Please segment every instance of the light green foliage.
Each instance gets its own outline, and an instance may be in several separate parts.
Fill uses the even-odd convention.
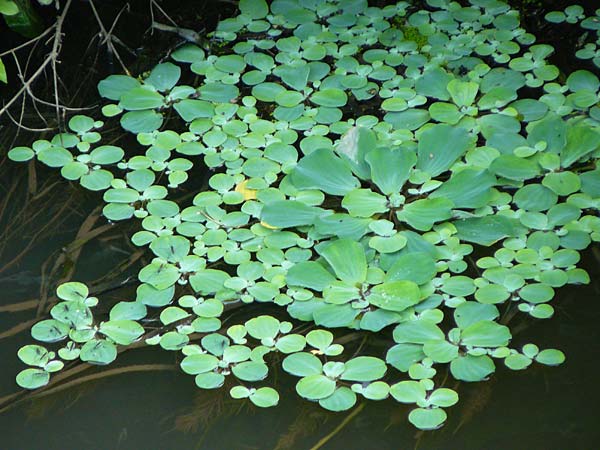
[[[131,236],[135,246],[148,247],[154,258],[140,271],[137,298],[114,305],[105,322],[91,316],[96,300],[81,283],[61,284],[51,317],[33,325],[32,336],[39,341],[64,345],[55,353],[35,344],[22,347],[18,356],[31,367],[18,374],[17,383],[30,390],[45,385],[64,359],[106,364],[115,359],[118,347],[141,341],[183,354],[181,366],[203,390],[220,388],[230,376],[246,384],[230,389],[233,398],[246,398],[259,407],[276,406],[280,396],[270,387],[249,387],[269,376],[268,353],[281,352],[283,370],[299,378],[295,389],[300,396],[335,412],[350,409],[360,396],[374,401],[390,397],[415,406],[408,418],[418,429],[434,429],[445,423],[446,409],[459,401],[455,391],[439,386],[446,364],[455,379],[473,383],[490,377],[499,363],[520,371],[534,362],[554,366],[565,360],[562,352],[529,344],[520,349],[511,348],[511,328],[498,323],[501,310],[514,303],[515,309],[540,320],[552,317],[555,289],[589,281],[586,273],[578,267],[579,251],[600,240],[600,176],[594,168],[600,152],[600,116],[597,75],[579,69],[558,83],[559,69],[546,61],[553,49],[520,28],[518,14],[501,1],[472,0],[466,7],[444,0],[427,0],[431,10],[408,11],[408,2],[368,10],[366,1],[341,2],[285,0],[240,2],[241,15],[221,21],[211,38],[219,44],[219,57],[190,44],[178,49],[144,79],[112,74],[97,86],[101,96],[113,102],[101,108],[105,116],[136,136],[139,147],[135,151],[101,143],[102,122],[80,115],[69,120],[70,131],[9,151],[12,161],[37,159],[91,190],[104,191],[104,215],[111,221],[137,218],[143,229]],[[394,344],[381,356],[346,354],[329,329],[338,328],[370,333],[393,328]],[[290,322],[260,314],[242,323],[220,322],[228,307],[256,302],[277,304],[295,319],[320,326],[300,332]],[[174,190],[198,173],[200,161],[213,171],[206,189],[181,206],[170,199]],[[149,332],[138,321],[157,308],[163,327]],[[473,246],[495,247],[468,267]],[[191,71],[199,82],[193,86],[180,84]],[[564,17],[579,17],[581,11],[572,9]],[[582,22],[592,30],[595,21]]]

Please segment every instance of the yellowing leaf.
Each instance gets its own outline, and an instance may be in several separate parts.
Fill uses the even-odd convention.
[[[243,181],[237,184],[235,188],[235,191],[240,193],[244,196],[244,200],[249,200],[256,199],[256,190],[252,189],[250,189],[246,187],[248,180],[243,180]],[[267,228],[272,228],[274,227],[267,226]]]
[[[271,225],[264,221],[261,221],[260,224],[261,225],[266,228],[271,229],[277,229],[277,227]]]

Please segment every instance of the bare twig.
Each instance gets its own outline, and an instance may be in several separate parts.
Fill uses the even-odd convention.
[[[156,7],[167,20],[173,24],[173,26],[178,27],[178,25],[164,10],[158,3],[156,0],[150,0],[150,7],[152,22],[154,22],[153,6],[157,6]]]
[[[89,0],[89,3],[98,24],[100,28],[103,39],[101,42],[106,44],[109,52],[115,55],[125,73],[131,77],[131,73],[125,65],[115,47],[114,46],[112,32],[113,27],[111,27],[111,32],[107,31],[99,15],[98,14],[93,1]]]
[[[56,66],[56,62],[59,55],[62,41],[62,27],[70,7],[72,0],[67,0],[62,12],[58,17],[54,27],[54,36],[52,48],[50,53],[44,60],[34,73],[30,76],[28,80],[24,81],[23,85],[19,90],[0,110],[0,115],[1,117],[21,95],[28,90],[34,81],[44,72],[48,65],[51,65],[55,70]],[[38,43],[38,40],[33,41]]]

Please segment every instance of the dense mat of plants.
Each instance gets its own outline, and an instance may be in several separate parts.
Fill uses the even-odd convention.
[[[17,383],[28,390],[42,387],[70,360],[109,365],[121,347],[140,341],[182,353],[181,366],[203,390],[220,388],[228,376],[240,382],[229,393],[261,407],[277,405],[280,395],[267,383],[269,354],[279,352],[284,370],[297,377],[297,394],[334,412],[350,409],[360,396],[370,400],[392,399],[415,406],[408,418],[419,429],[434,429],[445,423],[446,409],[459,401],[456,391],[443,385],[447,369],[455,380],[474,382],[489,379],[499,363],[520,371],[534,362],[555,366],[565,360],[562,352],[529,344],[514,349],[509,321],[517,313],[544,320],[553,316],[552,300],[558,287],[590,281],[585,271],[577,267],[581,251],[600,238],[600,169],[595,168],[600,149],[600,79],[586,69],[564,74],[547,60],[554,50],[520,27],[519,14],[500,0],[470,0],[470,7],[445,0],[428,0],[422,9],[403,2],[381,8],[368,6],[366,1],[286,0],[240,0],[238,16],[221,21],[213,36],[210,51],[191,44],[180,47],[144,77],[111,75],[98,85],[100,95],[110,101],[101,110],[107,122],[116,121],[137,139],[136,145],[102,141],[103,121],[80,115],[70,118],[68,131],[9,152],[15,162],[36,158],[89,190],[104,192],[104,215],[111,221],[138,219],[142,228],[130,238],[136,246],[148,246],[155,258],[140,271],[136,298],[114,305],[108,317],[95,318],[91,310],[98,302],[81,282],[71,282],[58,286],[59,303],[30,331],[34,339],[52,345],[27,345],[19,350],[19,358],[30,367],[17,374]],[[349,355],[333,336],[338,328],[393,334],[394,345],[380,355]],[[242,323],[224,320],[229,310],[254,302],[278,304],[290,317],[313,325],[294,328],[292,323],[262,313]],[[184,205],[172,201],[178,186],[210,169],[209,186]],[[150,330],[143,326],[147,317],[160,317],[161,327]],[[583,20],[593,32],[600,28],[597,17]],[[550,16],[554,21],[574,15],[568,11]]]

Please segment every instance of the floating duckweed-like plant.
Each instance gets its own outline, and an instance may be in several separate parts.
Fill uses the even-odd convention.
[[[520,312],[541,320],[552,317],[555,290],[569,284],[588,283],[588,274],[578,266],[579,252],[600,239],[600,170],[595,167],[600,150],[599,77],[579,69],[559,83],[560,69],[547,61],[554,48],[535,44],[536,38],[519,26],[519,14],[500,0],[471,0],[468,8],[446,0],[427,0],[427,10],[402,2],[382,8],[368,6],[366,1],[288,0],[240,0],[240,15],[221,21],[211,39],[218,44],[216,54],[191,44],[178,48],[143,79],[113,74],[98,84],[99,94],[110,101],[101,111],[137,137],[138,148],[101,145],[102,122],[81,115],[71,118],[68,132],[9,151],[10,159],[24,161],[35,158],[89,189],[104,191],[104,215],[112,221],[139,218],[142,228],[131,237],[135,246],[148,246],[155,258],[140,271],[136,300],[116,304],[102,321],[94,318],[90,310],[97,302],[82,283],[70,282],[57,287],[60,301],[31,331],[37,341],[62,345],[56,352],[36,344],[23,347],[18,356],[31,367],[17,375],[17,383],[28,390],[44,386],[64,362],[78,359],[95,364],[111,364],[121,347],[139,340],[182,354],[181,367],[203,389],[220,388],[229,376],[244,383],[231,389],[233,398],[247,398],[260,408],[278,404],[279,393],[260,383],[270,372],[265,357],[274,352],[283,353],[282,369],[298,378],[297,394],[334,412],[350,409],[360,396],[373,400],[392,399],[415,406],[408,418],[418,429],[437,429],[446,419],[445,409],[459,401],[456,391],[439,385],[447,366],[454,379],[472,383],[490,378],[499,363],[520,371],[533,363],[559,365],[564,353],[530,344],[511,349],[509,319]],[[394,344],[381,355],[348,356],[330,330],[346,327],[368,333],[393,332]],[[290,323],[262,313],[242,323],[224,325],[221,318],[232,308],[249,303],[274,303],[293,318],[317,326],[296,328]],[[171,193],[201,170],[200,160],[213,172],[206,189],[182,205],[168,199]],[[163,327],[148,331],[139,322],[156,310]],[[580,20],[582,9],[565,11],[567,21]],[[594,30],[595,17],[583,20]]]

